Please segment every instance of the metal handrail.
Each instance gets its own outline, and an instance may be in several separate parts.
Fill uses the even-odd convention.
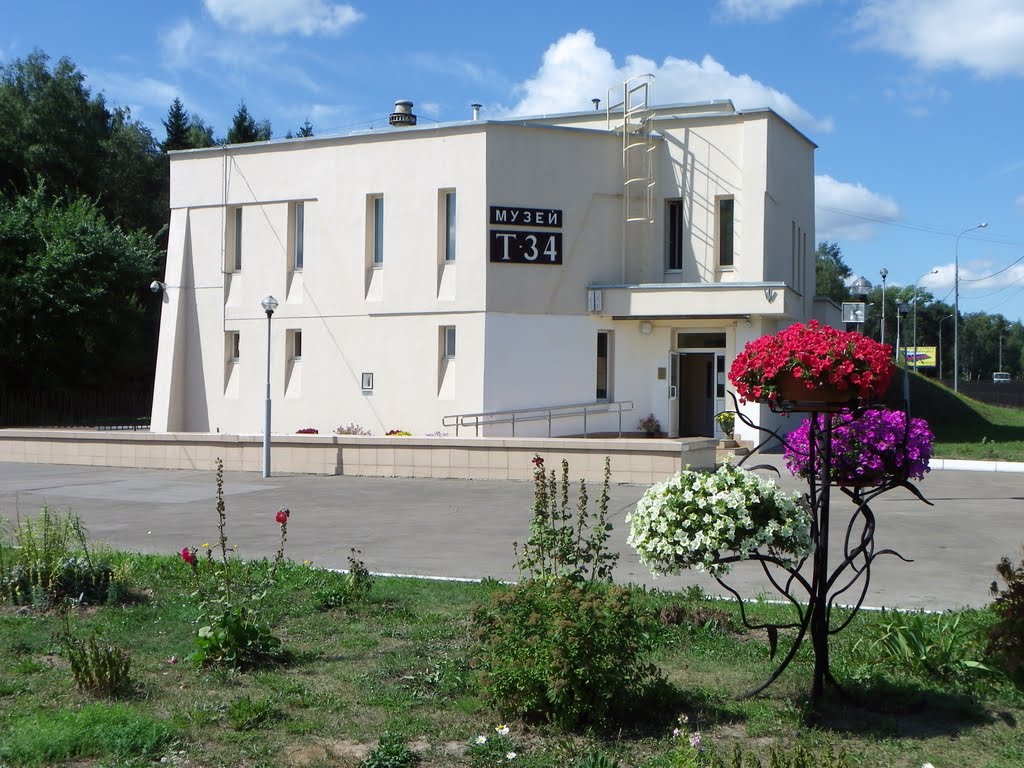
[[[515,427],[517,423],[545,420],[548,422],[548,437],[551,437],[552,421],[556,419],[583,415],[583,436],[588,437],[587,416],[593,414],[617,413],[618,419],[618,435],[622,437],[622,413],[634,411],[633,401],[582,403],[544,407],[537,407],[475,413],[448,415],[443,417],[442,422],[445,427],[455,427],[457,437],[460,427],[471,427],[475,429],[475,435],[479,436],[479,427],[502,424],[511,424],[513,438],[515,435]]]

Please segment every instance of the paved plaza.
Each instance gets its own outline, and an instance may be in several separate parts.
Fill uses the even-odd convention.
[[[287,555],[297,561],[308,560],[325,567],[344,568],[350,548],[359,548],[368,567],[377,572],[452,578],[515,578],[513,543],[527,538],[533,489],[530,482],[304,476],[261,477],[258,473],[234,472],[225,475],[229,543],[244,557],[272,557],[278,544],[278,527],[273,518],[279,507],[291,508]],[[930,473],[918,487],[935,506],[928,506],[901,488],[875,501],[878,548],[894,548],[915,562],[909,564],[890,557],[877,560],[865,602],[867,606],[939,609],[982,605],[989,601],[988,587],[995,577],[994,565],[1002,555],[1018,559],[1024,538],[1024,474],[941,470]],[[84,522],[91,537],[105,541],[115,548],[146,553],[171,553],[217,540],[214,472],[9,463],[0,463],[0,516],[34,515],[44,503],[60,509],[71,508]],[[646,488],[635,485],[616,485],[611,488],[612,546],[622,553],[615,579],[670,590],[696,583],[712,594],[725,593],[714,580],[700,573],[654,580],[625,543],[625,516]],[[730,583],[746,596],[773,595],[762,572],[751,568],[731,575]],[[833,543],[840,538],[853,507],[842,494],[833,491]],[[782,485],[796,489],[802,487],[783,470]]]

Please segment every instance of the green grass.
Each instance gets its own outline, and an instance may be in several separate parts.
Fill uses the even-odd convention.
[[[1024,409],[1000,407],[983,403],[961,395],[927,377],[911,373],[911,414],[927,420],[936,437],[935,456],[941,458],[1024,461]]]
[[[129,560],[136,587],[149,598],[133,603],[73,611],[69,627],[79,637],[93,631],[132,651],[134,694],[112,705],[78,693],[57,641],[63,623],[57,613],[34,611],[19,616],[10,604],[0,604],[0,766],[141,766],[178,752],[194,766],[357,766],[385,731],[400,734],[423,758],[423,767],[474,765],[464,746],[479,734],[491,734],[499,718],[480,696],[470,658],[469,612],[497,586],[377,578],[369,597],[357,605],[331,611],[317,611],[312,587],[331,577],[289,564],[267,604],[289,658],[286,663],[243,674],[199,669],[185,660],[190,655],[197,611],[188,594],[191,588],[187,566],[175,557],[122,556]],[[866,650],[884,616],[865,613],[832,642],[833,670],[865,707],[830,698],[814,728],[807,725],[811,657],[806,649],[774,686],[754,700],[736,699],[773,670],[765,635],[740,630],[733,604],[705,601],[698,596],[647,592],[642,598],[646,608],[689,618],[665,628],[653,660],[671,684],[660,701],[640,719],[612,732],[567,735],[538,724],[509,723],[518,766],[563,768],[595,748],[618,760],[623,768],[666,766],[677,716],[685,712],[711,748],[727,754],[737,745],[765,756],[771,747],[843,748],[854,766],[956,766],[964,768],[1008,768],[1024,764],[1024,737],[1016,723],[1024,721],[1024,695],[998,676],[928,681],[899,668],[880,668]],[[755,619],[779,618],[787,608],[763,603],[751,606]],[[988,611],[973,611],[963,619],[981,634],[992,618]]]

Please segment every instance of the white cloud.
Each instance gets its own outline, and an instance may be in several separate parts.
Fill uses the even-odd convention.
[[[930,69],[965,68],[987,78],[1004,75],[1024,76],[1024,4],[1017,0],[867,0],[856,16],[856,24],[865,35],[864,43],[913,60],[920,66]]]
[[[1024,209],[1024,194],[1017,196],[1015,201],[1015,205],[1019,208]]]
[[[593,33],[587,30],[580,30],[563,37],[549,47],[535,76],[518,86],[517,91],[522,94],[520,101],[510,109],[494,111],[507,115],[529,115],[591,109],[591,98],[598,97],[604,100],[610,87],[617,87],[626,79],[641,74],[655,74],[654,103],[693,102],[731,99],[738,109],[770,108],[800,127],[826,132],[833,128],[831,119],[819,120],[797,104],[791,97],[746,75],[733,75],[709,55],[698,62],[668,56],[661,64],[637,55],[628,55],[621,66],[616,63],[611,53],[597,45]]]
[[[903,213],[898,204],[890,198],[871,191],[859,183],[841,182],[827,175],[817,175],[815,179],[816,213],[816,240],[821,241],[861,241],[873,238],[878,223],[900,219]]]
[[[328,2],[328,0],[203,0],[206,9],[218,24],[247,33],[269,33],[279,35],[297,33],[306,36],[337,34],[365,17],[350,4]]]
[[[159,38],[164,63],[170,68],[175,69],[187,66],[193,56],[196,33],[191,21],[185,19],[168,29],[164,30],[160,33]]]
[[[791,10],[815,0],[719,0],[719,10],[727,17],[745,21],[751,20],[770,21],[776,20]]]

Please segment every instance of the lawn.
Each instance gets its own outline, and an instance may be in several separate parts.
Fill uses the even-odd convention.
[[[880,661],[883,652],[873,643],[892,614],[862,613],[844,633],[833,638],[833,668],[857,702],[831,697],[810,726],[807,693],[811,659],[803,653],[776,684],[755,699],[737,699],[774,669],[764,634],[742,630],[733,603],[708,601],[698,594],[637,593],[644,611],[660,618],[653,658],[668,684],[636,718],[602,729],[567,734],[543,723],[508,722],[509,734],[498,738],[493,729],[501,721],[480,693],[473,663],[471,611],[509,587],[495,583],[451,583],[376,577],[368,596],[325,610],[345,576],[285,562],[264,605],[285,652],[278,661],[241,673],[192,663],[197,609],[189,567],[179,558],[114,554],[115,573],[133,586],[117,605],[72,607],[68,613],[0,603],[0,766],[145,766],[157,761],[179,766],[358,766],[385,732],[395,733],[422,757],[421,766],[494,765],[507,763],[511,751],[516,765],[561,768],[600,752],[623,767],[671,768],[672,730],[682,713],[710,751],[728,756],[736,746],[767,759],[769,750],[805,746],[816,754],[827,746],[844,752],[849,766],[1015,767],[1024,766],[1024,695],[1002,676],[957,669],[936,677],[918,667]],[[61,636],[84,638],[93,633],[131,653],[131,685],[114,705],[77,690]],[[991,612],[963,611],[953,658],[977,658]],[[501,754],[466,747],[480,735],[488,735]],[[761,602],[754,606],[755,619],[777,614],[784,608]]]
[[[911,414],[927,419],[936,437],[935,457],[942,458],[1018,461],[1024,461],[1024,409],[1001,407],[987,404],[962,396],[926,377],[911,374]]]

